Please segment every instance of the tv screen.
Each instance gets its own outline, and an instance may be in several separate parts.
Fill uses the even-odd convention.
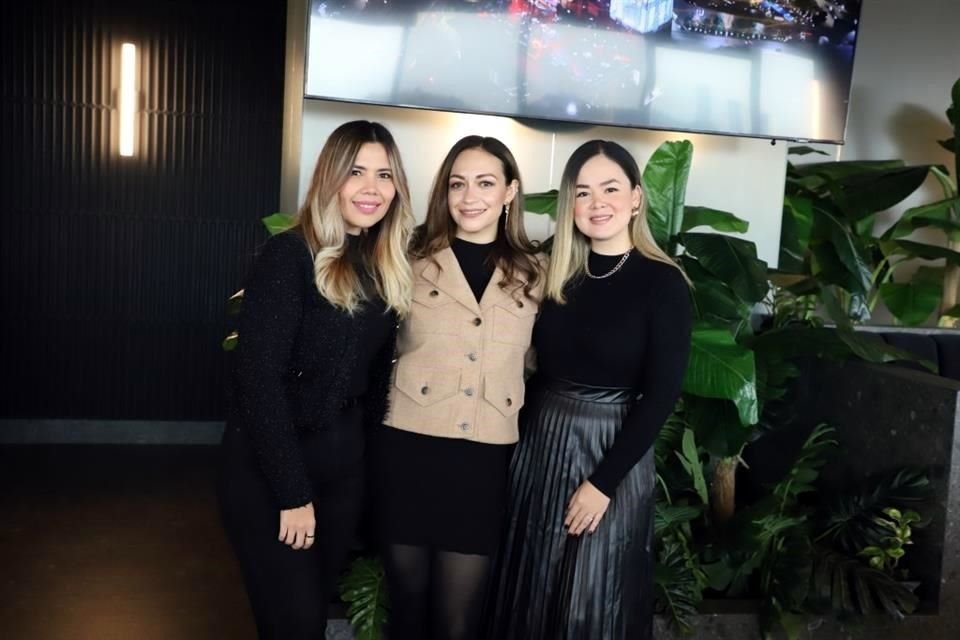
[[[311,0],[305,95],[316,98],[607,125],[811,141],[843,142],[861,0]]]

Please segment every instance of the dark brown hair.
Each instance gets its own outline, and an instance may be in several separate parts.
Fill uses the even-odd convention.
[[[527,238],[523,222],[523,189],[518,166],[512,153],[502,142],[495,138],[472,135],[463,138],[453,145],[443,161],[435,177],[432,187],[425,222],[416,228],[411,246],[412,257],[419,259],[428,258],[451,245],[456,236],[457,226],[450,213],[448,199],[449,182],[454,162],[461,153],[470,149],[481,149],[500,160],[507,185],[517,180],[518,186],[517,194],[507,207],[507,215],[501,215],[498,221],[498,233],[489,259],[504,272],[505,278],[498,284],[502,288],[516,289],[524,281],[523,292],[530,299],[532,290],[543,274],[535,256],[538,252],[538,247]]]

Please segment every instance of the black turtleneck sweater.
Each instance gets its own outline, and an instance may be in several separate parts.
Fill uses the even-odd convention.
[[[470,287],[477,301],[480,301],[494,271],[494,266],[488,262],[494,243],[480,244],[470,242],[456,237],[452,243],[451,248]]]
[[[543,304],[533,335],[539,371],[548,376],[593,386],[632,387],[643,396],[630,411],[612,446],[589,479],[604,494],[612,496],[621,480],[649,449],[679,396],[688,358],[692,318],[688,286],[677,268],[644,257],[635,250],[616,273],[598,280],[585,277],[568,284],[564,306],[548,300]],[[615,266],[623,255],[607,256],[590,252],[589,269],[595,275],[603,275]]]

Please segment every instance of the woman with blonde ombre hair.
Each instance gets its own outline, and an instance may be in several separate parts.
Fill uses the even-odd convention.
[[[581,145],[568,160],[561,179],[556,227],[544,303],[534,330],[533,344],[538,356],[538,372],[529,382],[520,440],[511,462],[506,534],[496,565],[489,622],[489,638],[499,640],[643,640],[652,638],[654,477],[653,442],[679,396],[689,351],[691,318],[688,284],[682,271],[655,243],[648,228],[641,174],[636,162],[624,148],[610,141],[594,140]]]
[[[223,443],[219,498],[224,527],[238,557],[260,638],[291,640],[324,637],[328,604],[360,518],[364,476],[365,431],[384,419],[398,320],[410,311],[414,279],[405,253],[413,220],[404,169],[390,131],[377,123],[353,120],[333,131],[322,148],[296,227],[268,240],[245,284],[236,348],[232,355],[234,395]]]
[[[380,542],[391,603],[388,634],[391,640],[470,640],[477,637],[490,559],[502,530],[508,463],[518,435],[518,414],[524,398],[524,365],[544,284],[543,259],[524,233],[522,187],[518,166],[510,150],[495,137],[467,136],[452,146],[436,175],[424,224],[418,228],[412,248],[415,283],[413,310],[401,325],[396,370],[384,425],[373,432],[370,456],[377,537]]]

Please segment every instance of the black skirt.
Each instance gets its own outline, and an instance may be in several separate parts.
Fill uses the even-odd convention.
[[[506,500],[507,469],[514,445],[494,445],[465,440],[428,436],[382,425],[371,434],[368,459],[375,534],[380,544],[402,544],[467,554],[492,555],[502,531]]]
[[[563,524],[566,507],[574,491],[590,476],[609,449],[637,395],[629,389],[591,387],[568,382],[538,378],[531,382],[521,420],[521,437],[510,466],[508,509],[504,541],[496,560],[487,618],[490,640],[647,640],[652,637],[655,460],[651,449],[621,482],[596,532],[578,537],[569,536]]]

